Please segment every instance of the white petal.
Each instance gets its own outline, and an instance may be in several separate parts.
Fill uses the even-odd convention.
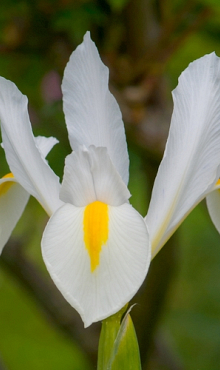
[[[205,56],[190,64],[188,68],[180,75],[178,87],[173,91],[174,108],[169,135],[163,159],[158,171],[153,190],[152,197],[148,213],[146,217],[152,244],[152,255],[154,256],[160,249],[195,205],[206,196],[215,183],[219,176],[220,152],[220,60],[214,53]]]
[[[42,155],[43,160],[44,159],[46,158],[48,154],[54,146],[55,145],[59,142],[58,141],[56,138],[52,137],[51,137],[37,136],[39,137],[35,137],[35,142],[38,149]]]
[[[29,194],[17,183],[13,177],[8,177],[0,180],[0,254],[4,246],[8,240],[15,226],[23,212],[29,198]]]
[[[130,193],[112,163],[107,152],[106,148],[98,148],[91,146],[86,150],[80,149],[76,152],[72,152],[66,159],[64,173],[64,178],[60,193],[60,197],[64,202],[72,204],[76,206],[84,206],[97,200],[98,200],[107,204],[117,206],[126,202],[130,196]]]
[[[51,215],[62,203],[59,199],[59,190],[60,188],[59,179],[43,159],[41,154],[36,146],[32,131],[27,109],[27,99],[17,88],[13,83],[1,77],[0,80],[0,117],[3,143],[8,163],[12,172],[19,183],[31,194],[39,201],[49,215]]]
[[[82,43],[72,54],[65,70],[62,86],[65,117],[69,134],[69,139],[73,150],[77,150],[79,146],[84,145],[88,148],[91,144],[97,147],[107,147],[108,153],[113,163],[126,185],[128,182],[128,169],[129,163],[124,128],[120,110],[114,97],[109,91],[108,86],[109,72],[107,67],[102,63],[95,44],[91,41],[89,32],[87,32]]]
[[[218,181],[215,186],[212,192],[209,193],[206,198],[207,206],[210,216],[215,226],[219,233],[220,233],[220,182]]]
[[[99,264],[95,271],[91,272],[89,255],[85,247],[83,231],[83,223],[84,207],[77,208],[70,204],[66,204],[58,210],[54,214],[49,221],[43,234],[42,245],[43,257],[49,272],[56,285],[69,303],[79,312],[84,322],[85,326],[89,326],[93,322],[101,320],[115,313],[127,303],[133,296],[139,288],[145,278],[150,262],[150,250],[149,239],[147,229],[143,219],[129,204],[124,204],[118,207],[113,207],[109,206],[109,235],[107,243],[102,247]]]
[[[4,246],[8,240],[14,228],[21,216],[27,203],[29,198],[29,194],[17,181],[12,174],[9,174],[0,179],[0,254]],[[56,144],[57,140],[53,138],[39,137],[35,139],[40,152],[44,161],[46,159],[44,158],[54,145]]]

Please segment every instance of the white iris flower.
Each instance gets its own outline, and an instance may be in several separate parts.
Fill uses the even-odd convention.
[[[96,321],[106,318],[119,310],[132,298],[142,283],[148,270],[151,257],[151,243],[153,256],[157,253],[187,215],[199,201],[212,191],[219,177],[220,151],[220,62],[214,54],[208,55],[192,63],[180,77],[179,84],[174,93],[174,111],[165,153],[156,178],[148,214],[145,220],[129,203],[130,194],[127,188],[129,161],[123,123],[118,105],[108,89],[108,70],[101,61],[97,49],[87,33],[82,44],[74,51],[65,70],[62,86],[64,110],[72,153],[66,158],[62,185],[46,161],[45,156],[56,142],[54,138],[40,138],[34,139],[27,111],[27,100],[12,82],[0,77],[0,114],[3,144],[9,166],[12,173],[2,179],[0,185],[0,214],[1,250],[25,207],[30,193],[38,200],[50,217],[42,238],[42,249],[44,261],[53,280],[67,300],[80,314],[86,327]]]

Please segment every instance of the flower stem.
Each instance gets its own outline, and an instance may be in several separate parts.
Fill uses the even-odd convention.
[[[107,368],[112,352],[115,340],[119,331],[122,317],[127,308],[127,304],[120,311],[104,320],[103,320],[102,324],[102,328],[99,342],[98,357],[98,365],[97,370],[107,370]]]

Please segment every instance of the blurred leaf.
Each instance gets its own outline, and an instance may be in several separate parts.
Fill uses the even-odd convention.
[[[40,370],[44,369],[51,370],[59,369],[72,370],[87,370],[91,369],[90,365],[77,345],[70,340],[52,326],[51,322],[47,321],[39,308],[30,297],[29,293],[22,288],[8,273],[4,273],[1,263],[0,264],[0,285],[1,289],[0,324],[0,330],[1,334],[0,347],[1,356],[7,369],[14,370],[20,370],[27,369]],[[35,248],[40,253],[39,243]]]
[[[173,282],[170,294],[171,299],[167,304],[167,308],[163,315],[162,328],[162,332],[165,337],[166,342],[178,355],[182,360],[185,368],[191,370],[197,369],[202,370],[219,370],[220,354],[219,350],[220,342],[220,327],[219,323],[220,301],[220,286],[219,269],[220,259],[219,234],[215,231],[206,210],[201,203],[186,219],[181,227],[181,256],[181,260],[179,264],[178,274]]]
[[[130,0],[107,0],[107,2],[111,7],[112,9],[116,11],[120,11],[126,6],[129,1]]]
[[[56,31],[66,31],[75,43],[82,42],[82,38],[86,31],[90,30],[94,25],[101,25],[105,20],[105,15],[99,7],[95,3],[91,2],[87,2],[78,6],[72,6],[64,10],[57,13],[53,21],[53,26]]]
[[[206,5],[215,7],[219,9],[220,7],[220,5],[219,0],[200,0],[199,2],[201,5],[201,3]]]

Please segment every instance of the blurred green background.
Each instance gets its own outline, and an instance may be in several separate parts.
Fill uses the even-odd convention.
[[[163,152],[172,110],[171,90],[176,86],[178,77],[191,61],[214,50],[220,57],[220,4],[218,0],[185,1],[177,0],[61,0],[27,1],[6,0],[0,2],[0,75],[12,80],[29,99],[29,111],[35,135],[56,136],[59,142],[48,156],[49,164],[62,179],[64,159],[70,151],[62,108],[60,86],[64,69],[70,54],[81,41],[85,32],[89,29],[104,61],[110,68],[110,85],[122,109],[127,134],[130,157],[130,179],[129,188],[132,194],[131,202],[142,215],[146,215],[153,180]],[[153,261],[145,284],[134,299],[137,303],[132,312],[139,339],[144,369],[157,370],[220,370],[220,237],[211,222],[204,202],[191,213],[177,233]],[[0,260],[0,370],[43,369],[89,370],[95,368],[99,323],[85,330],[79,316],[65,302],[52,284],[42,261],[40,246],[41,235],[47,221],[47,216],[34,199],[31,199]],[[2,149],[0,175],[4,175],[8,170]]]

